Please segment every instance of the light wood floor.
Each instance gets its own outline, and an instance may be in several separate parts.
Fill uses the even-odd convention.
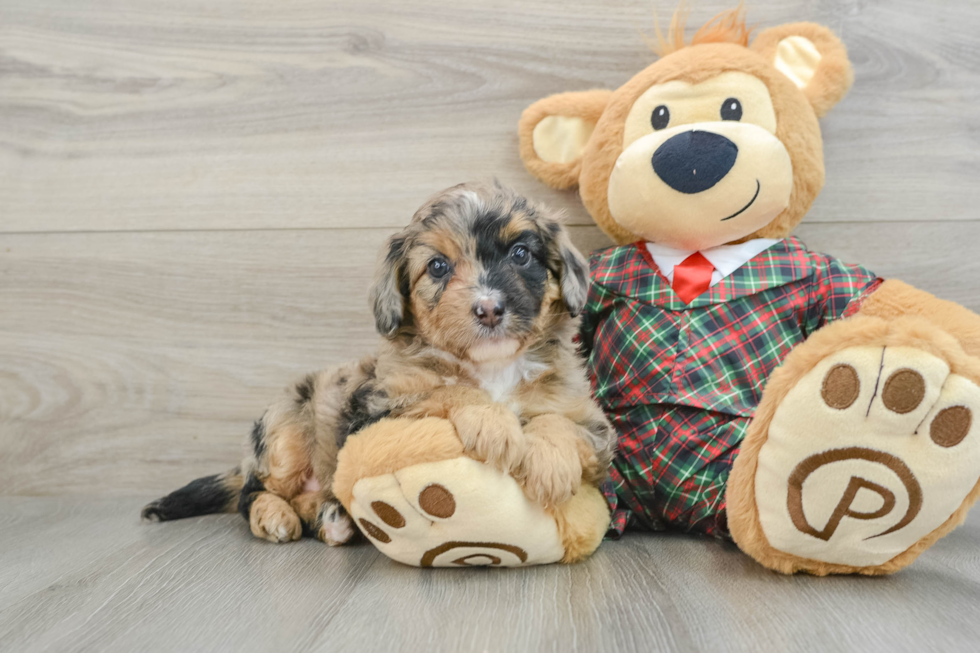
[[[0,650],[524,650],[806,650],[850,648],[893,650],[976,650],[980,626],[980,515],[939,544],[909,570],[889,580],[784,578],[767,573],[730,547],[679,536],[633,536],[605,546],[585,565],[499,573],[421,572],[391,564],[367,547],[333,551],[311,541],[279,548],[251,539],[242,521],[231,516],[143,526],[136,519],[141,501],[236,462],[248,426],[278,390],[299,374],[369,351],[375,340],[365,295],[378,246],[433,192],[463,180],[493,176],[566,210],[575,241],[585,250],[607,244],[573,194],[547,190],[525,173],[516,154],[516,121],[523,107],[551,92],[618,86],[653,59],[639,33],[652,31],[654,7],[666,21],[673,3],[648,0],[310,0],[271,2],[260,0],[0,0]],[[860,2],[849,0],[754,0],[748,18],[762,27],[803,19],[826,23],[844,38],[856,68],[856,88],[823,122],[828,184],[798,234],[811,246],[980,310],[980,45],[980,5],[971,0]],[[694,2],[692,27],[734,3]]]

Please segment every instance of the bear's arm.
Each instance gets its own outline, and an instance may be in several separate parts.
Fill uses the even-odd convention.
[[[807,316],[808,333],[838,319],[859,315],[893,319],[904,316],[915,316],[927,319],[957,339],[966,352],[973,356],[980,356],[980,316],[953,302],[941,299],[898,280],[882,280],[862,266],[846,264],[831,257],[822,257],[823,261],[818,265],[811,288],[810,309]]]
[[[847,264],[832,257],[824,255],[813,255],[814,268],[810,280],[808,306],[804,327],[807,335],[836,320],[852,316],[858,312],[866,300],[881,286],[882,282],[875,274],[863,266]]]
[[[972,356],[980,356],[980,316],[966,308],[953,302],[941,299],[898,280],[887,280],[864,301],[857,314],[892,319],[903,316],[916,316],[925,318],[932,322],[939,328],[956,338],[966,353]]]

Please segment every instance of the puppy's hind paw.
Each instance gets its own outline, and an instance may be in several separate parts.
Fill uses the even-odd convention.
[[[259,495],[252,505],[249,519],[251,531],[256,537],[276,543],[282,543],[300,539],[302,535],[302,527],[301,520],[289,503],[280,497],[267,492]]]
[[[330,546],[340,546],[351,540],[355,532],[353,522],[341,504],[335,501],[327,501],[323,505],[320,512],[320,527],[317,533],[317,538]]]

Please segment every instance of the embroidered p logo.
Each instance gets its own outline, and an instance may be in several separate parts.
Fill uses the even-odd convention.
[[[843,349],[826,358],[804,375],[780,402],[769,423],[765,441],[758,454],[754,488],[758,518],[770,548],[802,559],[860,567],[884,565],[937,533],[951,530],[957,520],[951,518],[968,503],[980,475],[980,385],[951,371],[948,363],[916,348],[867,346]]]
[[[787,507],[794,526],[801,532],[825,541],[830,541],[844,517],[861,520],[871,520],[885,517],[895,509],[896,501],[894,493],[883,486],[858,476],[851,477],[841,498],[824,527],[819,530],[808,521],[803,508],[803,485],[810,475],[824,466],[850,460],[859,460],[884,465],[902,482],[909,499],[905,514],[897,523],[884,531],[865,539],[871,539],[897,531],[911,523],[922,507],[922,489],[907,465],[895,456],[881,451],[859,447],[849,447],[822,452],[810,456],[799,463],[788,479]],[[853,508],[858,492],[863,489],[877,493],[882,501],[882,505],[874,511],[864,512]]]

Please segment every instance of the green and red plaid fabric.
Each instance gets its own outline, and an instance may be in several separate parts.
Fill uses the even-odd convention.
[[[724,514],[725,485],[731,465],[770,375],[792,349],[826,323],[853,314],[881,282],[869,271],[808,250],[795,238],[788,238],[770,247],[687,305],[676,295],[642,243],[611,248],[591,256],[592,284],[582,324],[581,339],[595,395],[619,433],[619,452],[604,490],[614,511],[613,529],[620,534],[630,523],[655,529],[670,527],[727,537]]]

